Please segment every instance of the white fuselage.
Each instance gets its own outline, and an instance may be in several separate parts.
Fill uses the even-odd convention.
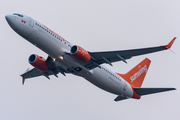
[[[6,18],[11,27],[20,35],[31,43],[39,48],[45,52],[56,61],[59,65],[73,74],[84,78],[93,84],[102,89],[117,95],[127,96],[128,97],[132,97],[133,95],[133,91],[131,85],[127,82],[120,76],[118,75],[114,72],[103,65],[99,65],[102,67],[97,67],[91,70],[89,70],[86,68],[77,60],[70,55],[66,54],[66,52],[70,51],[70,50],[73,45],[57,34],[42,24],[31,18],[27,16],[23,15],[23,17],[15,15],[7,15]],[[78,67],[83,69],[79,71],[74,70]],[[63,59],[59,58],[63,56]]]

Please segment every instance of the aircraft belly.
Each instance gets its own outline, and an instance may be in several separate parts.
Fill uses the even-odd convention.
[[[96,69],[90,70],[86,69],[85,67],[80,64],[75,60],[65,53],[64,51],[69,51],[70,49],[61,42],[55,39],[54,38],[42,33],[40,30],[36,29],[34,29],[34,32],[26,39],[30,42],[45,52],[54,59],[55,57],[58,64],[69,72],[75,75],[83,77],[96,86],[104,90],[117,95],[121,95],[132,96],[132,90],[129,86],[129,85],[117,80],[106,74],[99,68],[94,68]],[[63,56],[63,60],[60,59],[59,56]]]
[[[93,84],[98,87],[104,90],[114,94],[118,94],[117,95],[121,93],[121,91],[122,85],[119,83],[113,81],[109,78],[100,72],[101,71],[97,70],[101,68],[96,68],[94,69],[93,70],[93,75],[87,76],[86,79]]]
[[[100,68],[96,68],[92,70],[93,72],[93,74],[92,75],[88,75],[84,78],[86,79],[93,84],[98,87],[106,91],[117,95],[121,95],[129,97],[132,97],[133,93],[131,86],[125,81],[124,80],[120,81],[116,80],[105,74],[103,72]],[[126,85],[126,90],[124,90],[124,85]],[[125,83],[127,84],[124,84]]]

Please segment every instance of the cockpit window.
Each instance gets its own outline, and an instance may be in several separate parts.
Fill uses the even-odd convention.
[[[12,14],[15,15],[16,15],[20,17],[23,17],[23,15],[15,13]]]

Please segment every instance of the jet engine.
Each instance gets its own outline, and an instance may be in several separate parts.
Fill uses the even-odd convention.
[[[42,71],[44,71],[48,70],[48,65],[45,60],[46,59],[44,59],[41,57],[35,54],[32,54],[29,58],[29,63],[36,68]]]
[[[72,56],[77,59],[81,61],[86,63],[90,61],[91,57],[90,55],[86,50],[79,46],[75,45],[73,46],[72,46],[70,51]]]

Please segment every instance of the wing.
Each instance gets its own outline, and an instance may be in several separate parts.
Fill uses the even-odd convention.
[[[46,61],[47,62],[49,67],[47,71],[43,72],[35,68],[34,68],[29,71],[28,71],[21,75],[23,79],[22,82],[23,85],[25,81],[25,79],[41,76],[44,76],[49,79],[50,79],[49,77],[50,75],[54,75],[54,76],[58,77],[57,74],[60,73],[64,75],[65,77],[65,73],[69,73],[69,72],[65,70],[65,69],[60,66],[55,62],[53,60],[51,57],[48,57]]]
[[[85,65],[86,68],[92,69],[100,65],[101,64],[106,63],[111,65],[112,67],[112,64],[111,63],[119,61],[123,61],[123,62],[127,63],[126,60],[127,59],[129,59],[135,56],[151,53],[160,51],[170,49],[176,38],[177,37],[174,37],[171,42],[167,45],[155,47],[144,48],[138,49],[125,50],[117,51],[98,52],[90,52],[90,54],[92,58],[92,60],[86,64]]]

